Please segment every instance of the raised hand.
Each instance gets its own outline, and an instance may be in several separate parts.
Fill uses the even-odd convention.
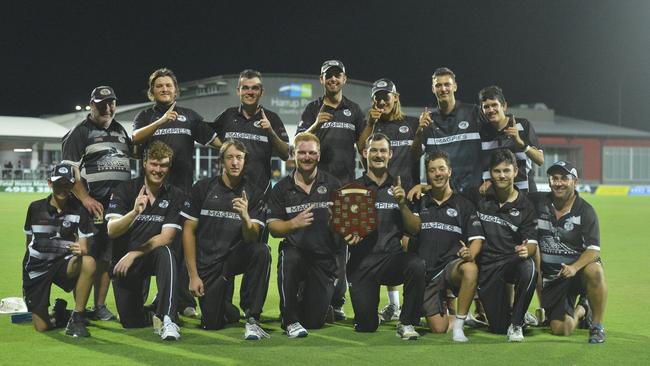
[[[464,242],[465,241],[460,240],[461,247],[457,253],[457,256],[464,260],[463,261],[467,262],[472,261],[471,255],[469,249]]]
[[[239,214],[242,219],[247,219],[249,218],[248,211],[248,202],[247,195],[245,191],[246,190],[242,190],[242,196],[239,198],[235,198],[232,200],[233,208]]]
[[[306,227],[312,224],[314,220],[314,214],[311,212],[314,206],[313,205],[309,205],[309,207],[305,210],[301,212],[291,220],[293,223],[295,229],[298,229]]]
[[[178,113],[175,111],[174,110],[176,103],[177,102],[175,102],[171,104],[171,105],[168,109],[163,116],[165,123],[174,121],[175,120],[178,118]]]
[[[525,240],[522,244],[515,246],[515,251],[520,258],[524,259],[528,258],[527,240]]]
[[[369,112],[369,116],[368,123],[373,126],[375,122],[380,119],[382,114],[384,113],[384,109],[382,108],[378,108],[376,101],[373,98],[373,103],[372,107]]]
[[[433,121],[427,106],[425,108],[424,112],[420,115],[419,122],[419,126],[418,130],[422,130],[428,126]]]
[[[261,111],[262,119],[260,119],[260,127],[263,129],[268,133],[272,128],[271,124],[266,115],[263,108],[261,108]]]
[[[321,107],[317,116],[316,123],[317,124],[319,125],[332,119],[333,115],[324,111],[325,107],[326,106],[324,102],[323,103]]]
[[[397,176],[396,181],[396,185],[395,185],[391,187],[393,194],[393,196],[399,205],[403,205],[405,203],[406,199],[406,194],[401,184],[401,180],[400,176]]]
[[[518,128],[516,126],[516,121],[514,116],[509,116],[509,121],[507,127],[503,130],[506,135],[513,139],[518,146],[523,147],[525,146],[525,142],[520,137]]]
[[[138,215],[140,214],[145,210],[148,203],[148,197],[146,193],[146,186],[143,185],[136,198],[134,204],[133,209]]]

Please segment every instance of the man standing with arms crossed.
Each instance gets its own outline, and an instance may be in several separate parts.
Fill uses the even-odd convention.
[[[90,101],[90,113],[85,120],[77,125],[63,137],[62,152],[62,162],[74,166],[76,179],[72,191],[85,207],[94,217],[94,221],[97,231],[89,244],[89,254],[95,258],[96,262],[94,301],[94,318],[101,320],[114,320],[115,316],[108,309],[105,304],[110,281],[107,271],[111,253],[104,216],[109,200],[111,189],[121,182],[131,178],[130,156],[132,152],[131,140],[123,126],[114,120],[117,98],[111,86],[99,86],[92,91]]]

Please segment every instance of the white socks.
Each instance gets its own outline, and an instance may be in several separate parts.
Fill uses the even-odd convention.
[[[399,295],[399,291],[395,290],[391,290],[387,291],[389,302],[389,304],[394,305],[399,309],[400,307]]]
[[[463,329],[463,328],[467,315],[459,314],[458,313],[455,317],[452,331],[453,333],[453,340],[457,342],[468,342],[469,340],[465,335]]]

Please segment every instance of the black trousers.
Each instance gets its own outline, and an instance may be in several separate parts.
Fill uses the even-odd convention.
[[[334,285],[337,269],[337,262],[335,256],[320,256],[293,246],[281,244],[278,262],[277,280],[280,297],[280,309],[283,327],[299,321],[303,327],[310,329],[320,328],[324,325],[326,316],[334,291]]]
[[[360,258],[351,257],[347,269],[349,291],[355,315],[354,324],[356,331],[365,332],[375,332],[379,325],[378,310],[380,298],[380,285],[394,286],[403,284],[403,304],[400,316],[400,323],[407,325],[419,325],[419,318],[422,308],[425,284],[425,262],[414,253],[400,252],[385,254],[367,254]]]
[[[334,292],[332,297],[331,304],[334,307],[342,307],[345,303],[345,296],[347,289],[346,266],[347,261],[348,257],[348,245],[341,243],[342,250],[336,255],[337,268],[335,285]],[[342,240],[342,238],[338,235],[336,235],[337,240]]]
[[[484,307],[489,324],[489,331],[499,334],[505,334],[510,324],[521,327],[524,323],[524,317],[532,299],[536,285],[536,268],[533,258],[523,260],[516,256],[503,261],[480,265],[478,291],[479,297]],[[511,307],[510,293],[505,289],[508,283],[515,285],[514,302]]]
[[[242,304],[246,304],[244,311],[247,317],[252,317],[259,320],[266,298],[269,283],[271,256],[270,249],[267,245],[259,243],[251,244],[241,243],[233,247],[224,261],[216,264],[207,269],[201,269],[199,275],[204,285],[204,296],[198,298],[202,314],[201,325],[203,329],[222,329],[226,323],[226,302],[230,302],[227,295],[236,275],[243,274],[242,284],[247,284],[240,294]]]
[[[144,304],[143,293],[144,280],[153,274],[156,278],[158,293],[158,300],[156,306],[156,315],[161,318],[166,314],[172,319],[177,319],[177,279],[176,260],[169,246],[162,246],[135,260],[125,277],[115,276],[112,282],[117,309],[121,323],[124,328],[136,328],[148,326],[143,308]]]

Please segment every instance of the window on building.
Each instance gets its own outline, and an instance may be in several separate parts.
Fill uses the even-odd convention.
[[[544,163],[541,167],[533,163],[533,167],[535,174],[535,181],[542,183],[547,181],[547,177],[546,170],[557,161],[562,160],[569,161],[575,165],[579,172],[583,172],[583,154],[582,147],[578,146],[542,146],[544,153]]]
[[[612,184],[621,183],[646,183],[650,182],[650,148],[646,147],[605,147],[603,153],[603,183],[608,183]]]

